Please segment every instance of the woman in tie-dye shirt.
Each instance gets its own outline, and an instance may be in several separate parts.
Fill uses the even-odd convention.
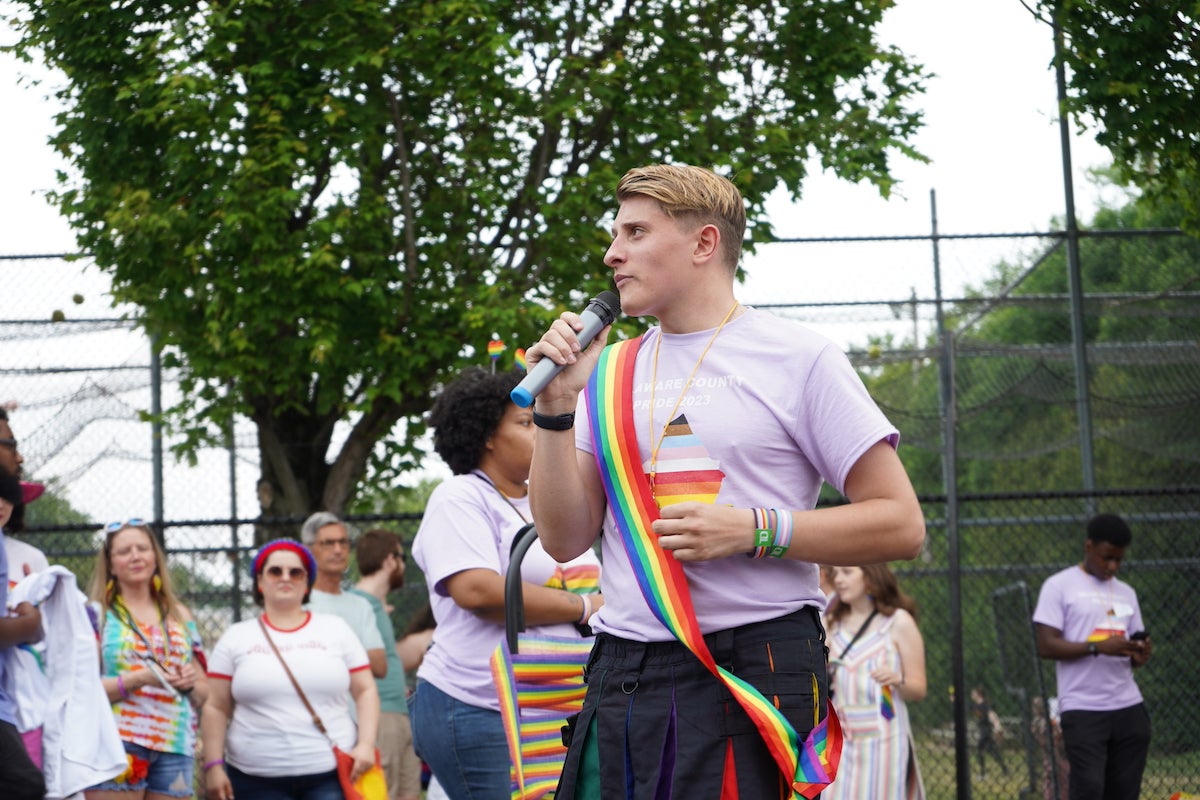
[[[189,798],[193,796],[195,732],[200,709],[208,693],[200,639],[191,613],[174,595],[164,553],[152,531],[141,519],[107,524],[104,543],[93,574],[92,597],[103,609],[100,632],[103,681],[130,764],[124,774],[86,791],[87,800],[134,800],[138,798]]]

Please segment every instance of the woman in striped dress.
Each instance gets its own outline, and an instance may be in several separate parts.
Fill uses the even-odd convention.
[[[830,615],[830,683],[833,701],[843,725],[844,745],[837,779],[822,796],[840,800],[871,798],[875,800],[921,800],[925,796],[914,752],[907,703],[926,697],[925,648],[915,620],[916,603],[900,590],[896,577],[885,563],[856,567],[835,567],[834,581],[839,602]]]

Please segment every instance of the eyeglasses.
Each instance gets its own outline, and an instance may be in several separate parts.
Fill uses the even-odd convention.
[[[350,540],[346,538],[337,539],[319,540],[314,542],[315,546],[326,549],[337,548],[349,548],[350,544]]]
[[[291,580],[300,580],[306,577],[308,571],[301,567],[290,567],[286,569],[287,577]],[[273,565],[268,567],[264,570],[265,574],[275,579],[279,579],[283,577],[285,573],[285,569],[281,566],[277,565]]]
[[[142,518],[131,518],[123,521],[115,521],[107,523],[103,528],[104,532],[108,534],[114,533],[126,527],[143,526],[147,524]]]
[[[0,438],[0,446],[6,447],[14,452],[18,449],[17,447],[18,443],[16,439],[12,438]]]

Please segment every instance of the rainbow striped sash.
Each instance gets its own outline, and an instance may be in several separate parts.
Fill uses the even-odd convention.
[[[698,657],[711,673],[723,681],[756,726],[784,775],[790,777],[793,796],[814,797],[834,779],[841,750],[841,729],[832,707],[802,744],[793,726],[755,687],[715,663],[694,615],[688,583],[681,563],[658,545],[650,524],[660,516],[639,456],[632,402],[634,366],[641,339],[637,337],[605,348],[587,386],[586,399],[597,464],[611,513],[643,595],[651,611],[674,636]]]

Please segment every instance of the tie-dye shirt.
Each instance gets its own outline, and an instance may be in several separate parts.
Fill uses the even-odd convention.
[[[129,691],[129,698],[119,698],[112,706],[120,737],[124,741],[140,745],[154,751],[189,755],[193,753],[198,715],[188,699],[156,681]],[[137,623],[146,641],[137,635],[114,609],[110,608],[106,614],[101,637],[103,672],[104,677],[117,676],[134,669],[146,669],[152,648],[154,657],[173,670],[195,659],[194,652],[202,652],[201,640],[194,621],[190,621],[185,625],[174,619],[166,619],[169,644],[164,643],[162,626]]]

